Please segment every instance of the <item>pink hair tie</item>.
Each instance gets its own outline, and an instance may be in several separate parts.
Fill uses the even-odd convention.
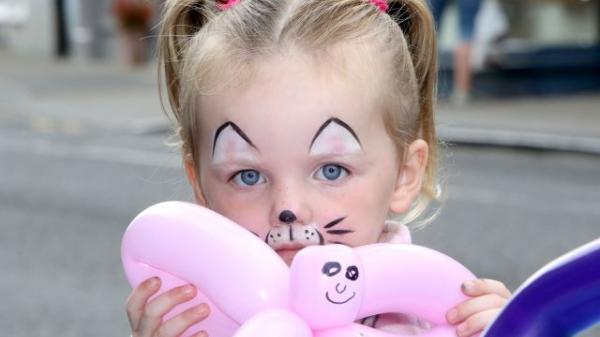
[[[385,0],[369,0],[372,4],[379,8],[381,11],[386,12],[388,11],[389,6],[387,1]]]
[[[217,8],[221,11],[224,11],[229,9],[237,4],[241,0],[218,0]]]

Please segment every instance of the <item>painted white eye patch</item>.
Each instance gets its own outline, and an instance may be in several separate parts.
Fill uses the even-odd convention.
[[[310,155],[337,154],[350,154],[362,152],[362,148],[359,140],[352,128],[338,118],[330,118],[321,126],[312,140],[309,152]]]
[[[226,122],[217,129],[214,136],[212,160],[214,164],[219,164],[227,161],[236,160],[247,160],[256,161],[256,148],[252,142],[238,126],[232,122]]]

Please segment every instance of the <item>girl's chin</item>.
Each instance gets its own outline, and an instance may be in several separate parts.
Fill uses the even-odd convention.
[[[286,250],[281,250],[277,251],[277,253],[289,267],[295,256],[298,252],[301,249],[284,249]]]

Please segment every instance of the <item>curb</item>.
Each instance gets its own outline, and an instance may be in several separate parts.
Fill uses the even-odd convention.
[[[535,149],[540,150],[547,150],[573,152],[600,155],[600,137],[578,136],[520,130],[514,130],[483,128],[448,126],[440,126],[438,129],[438,135],[439,139],[445,142],[453,144],[481,145]]]

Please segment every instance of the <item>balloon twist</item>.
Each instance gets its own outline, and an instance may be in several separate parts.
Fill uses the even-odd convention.
[[[237,224],[214,212],[196,205],[182,202],[164,202],[146,209],[131,222],[124,235],[122,245],[122,260],[129,283],[133,286],[152,276],[159,276],[162,281],[161,293],[176,286],[191,283],[198,287],[199,294],[195,299],[172,310],[165,319],[203,302],[207,302],[211,308],[211,315],[185,332],[184,337],[204,329],[213,337],[279,336],[294,337],[390,336],[389,334],[355,323],[359,319],[381,313],[398,312],[417,316],[431,323],[433,327],[422,336],[435,337],[455,337],[454,328],[447,323],[445,317],[446,311],[467,298],[460,292],[461,283],[475,276],[459,263],[439,252],[418,245],[374,244],[353,249],[342,245],[334,245],[307,247],[299,252],[289,268],[269,246]]]

